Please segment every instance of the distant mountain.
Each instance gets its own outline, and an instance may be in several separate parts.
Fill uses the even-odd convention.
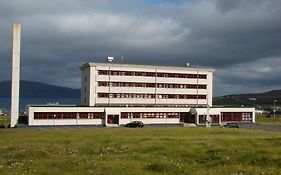
[[[46,97],[53,98],[80,98],[80,89],[74,89],[63,87],[62,87],[51,85],[44,83],[21,80],[20,83],[20,97],[25,98],[48,98]],[[11,95],[11,81],[4,81],[0,82],[0,97],[10,97]]]
[[[273,90],[271,91],[266,92],[262,93],[244,94],[225,95],[227,96],[215,97],[213,100],[213,104],[216,105],[236,106],[242,106],[240,105],[248,106],[252,106],[256,107],[265,106],[272,107],[274,104],[275,99],[276,101],[275,105],[280,106],[281,104],[281,90]]]

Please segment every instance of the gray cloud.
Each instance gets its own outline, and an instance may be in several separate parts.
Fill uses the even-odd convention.
[[[175,1],[165,1],[165,3],[136,0],[116,1],[111,0],[97,1],[82,1],[70,0],[66,2],[62,0],[54,1],[47,1],[23,0],[18,2],[3,0],[0,3],[0,46],[0,55],[1,61],[0,68],[1,80],[10,79],[12,23],[18,20],[22,25],[22,79],[47,82],[53,84],[78,88],[80,84],[80,74],[79,65],[88,61],[103,61],[106,56],[114,56],[118,59],[123,55],[126,62],[133,63],[171,65],[184,65],[185,62],[189,62],[193,65],[212,67],[216,69],[214,95],[263,91],[281,87],[281,82],[276,80],[280,69],[281,45],[281,24],[278,19],[281,14],[281,0],[247,0],[227,1],[223,0]]]
[[[280,77],[281,73],[281,61],[280,57],[274,57],[264,58],[254,61],[256,62],[239,63],[225,68],[221,68],[217,69],[216,73],[215,85],[217,85],[218,91],[223,94],[235,93],[248,92],[261,92],[266,91],[270,89],[276,89],[280,88],[281,81]]]

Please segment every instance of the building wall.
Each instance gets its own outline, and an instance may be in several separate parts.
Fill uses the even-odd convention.
[[[79,118],[71,119],[58,119],[54,117],[55,118],[49,119],[35,119],[34,117],[35,113],[52,113],[50,114],[56,113],[60,113],[64,112],[66,113],[73,112],[71,113],[88,112],[97,112],[104,113],[104,108],[81,107],[71,106],[66,106],[68,107],[62,106],[42,106],[38,107],[30,106],[27,109],[27,113],[29,117],[28,120],[28,125],[32,126],[36,126],[41,125],[39,126],[46,125],[50,126],[55,125],[100,125],[102,124],[102,120],[101,118],[97,119],[77,119]]]
[[[29,106],[27,111],[29,116],[29,125],[34,126],[41,126],[45,125],[49,126],[58,125],[100,125],[113,126],[114,124],[119,125],[124,125],[132,121],[141,121],[145,124],[177,124],[188,121],[195,124],[200,125],[205,125],[204,120],[201,118],[208,114],[207,108],[173,108],[163,107],[165,108],[157,107],[88,107],[66,106]],[[214,116],[213,124],[224,124],[228,122],[238,122],[240,123],[255,122],[255,113],[254,108],[209,108],[209,115]],[[249,113],[251,116],[251,120],[247,121],[243,120],[240,120],[240,117],[234,118],[238,116],[234,115],[231,119],[234,119],[234,121],[222,121],[223,113],[233,114],[240,113]],[[81,116],[86,113],[97,113],[100,115],[98,117],[90,116],[83,117]],[[112,122],[107,118],[111,115],[116,116],[117,123]],[[43,119],[39,117],[38,118],[38,114],[48,114],[48,117]],[[67,114],[72,114],[72,116],[63,118],[64,117],[58,116],[62,113]],[[185,119],[181,120],[182,115]],[[189,117],[194,117],[190,119],[187,119]]]
[[[90,67],[88,67],[84,69],[81,73],[81,94],[80,92],[81,98],[81,105],[89,106],[90,104],[90,88],[89,90],[90,84],[90,77],[91,79],[90,75],[91,75],[90,71]]]
[[[92,106],[106,106],[147,105],[166,105],[205,106],[212,106],[212,89],[213,69],[208,69],[185,67],[152,66],[136,65],[110,64],[110,63],[105,64],[99,63],[89,63],[81,66],[82,76],[91,77],[89,82],[85,82],[82,77],[81,88],[81,93],[88,103],[82,102],[82,104]],[[169,75],[165,73],[175,74],[180,76],[184,74],[192,74],[198,77],[196,78],[157,77]],[[136,75],[144,72],[154,74],[153,76],[138,76]],[[90,94],[85,94],[83,87],[90,90]],[[102,70],[108,72],[104,75],[102,75],[98,72]],[[201,75],[206,75],[206,79],[202,78],[197,78]],[[201,85],[206,86],[206,88],[197,89]],[[134,76],[127,76],[131,71]],[[105,86],[100,86],[100,83],[105,83]],[[192,88],[186,86],[197,86]],[[119,75],[120,71],[121,71],[123,75]]]
[[[255,123],[255,108],[210,108],[208,112],[208,108],[195,108],[194,110],[198,120],[197,123],[197,124],[201,125],[199,124],[205,125],[205,123],[204,122],[200,122],[200,116],[204,116],[208,115],[216,117],[217,115],[219,118],[219,124],[225,124],[231,122],[246,123],[251,122]],[[233,117],[228,117],[224,119],[224,114],[228,114]],[[212,122],[215,123],[217,122]]]
[[[26,109],[29,117],[29,122],[27,123],[31,126],[42,126],[65,125],[111,125],[107,122],[108,120],[108,115],[118,115],[118,125],[123,125],[129,122],[134,121],[142,121],[146,124],[175,124],[180,123],[179,115],[177,118],[142,118],[144,117],[138,118],[121,118],[121,113],[141,112],[146,113],[155,113],[157,112],[162,114],[171,112],[182,113],[188,113],[191,108],[131,108],[123,108],[109,107],[105,108],[101,107],[88,107],[66,106],[30,106]],[[82,119],[76,114],[81,113],[86,113],[84,112],[91,113],[97,112],[100,113],[105,113],[101,118],[96,118]],[[75,117],[71,119],[59,119],[58,115],[54,116],[54,115],[59,113],[75,113]],[[52,116],[52,117],[44,119],[39,119],[35,117],[36,113],[46,113]]]

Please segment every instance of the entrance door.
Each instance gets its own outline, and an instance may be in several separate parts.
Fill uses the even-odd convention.
[[[107,124],[119,124],[119,115],[108,115],[107,118]]]
[[[193,114],[189,113],[185,119],[185,123],[194,123],[195,125],[195,114]]]
[[[189,123],[195,123],[195,114],[192,114],[188,112],[189,113],[180,113],[180,122]]]
[[[180,121],[182,124],[185,120],[185,118],[187,114],[185,113],[180,113]]]

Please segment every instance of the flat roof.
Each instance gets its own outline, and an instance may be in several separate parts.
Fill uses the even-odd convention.
[[[187,68],[193,70],[202,70],[212,72],[216,71],[215,70],[215,69],[207,67],[187,66],[172,66],[156,65],[152,65],[136,64],[118,63],[110,62],[112,63],[103,63],[91,62],[87,62],[89,63],[82,64],[80,67],[81,70],[83,70],[88,67],[102,66],[119,67],[128,67],[133,68],[131,67],[138,68],[151,68],[156,69],[154,68],[167,69],[172,69],[187,70]]]

